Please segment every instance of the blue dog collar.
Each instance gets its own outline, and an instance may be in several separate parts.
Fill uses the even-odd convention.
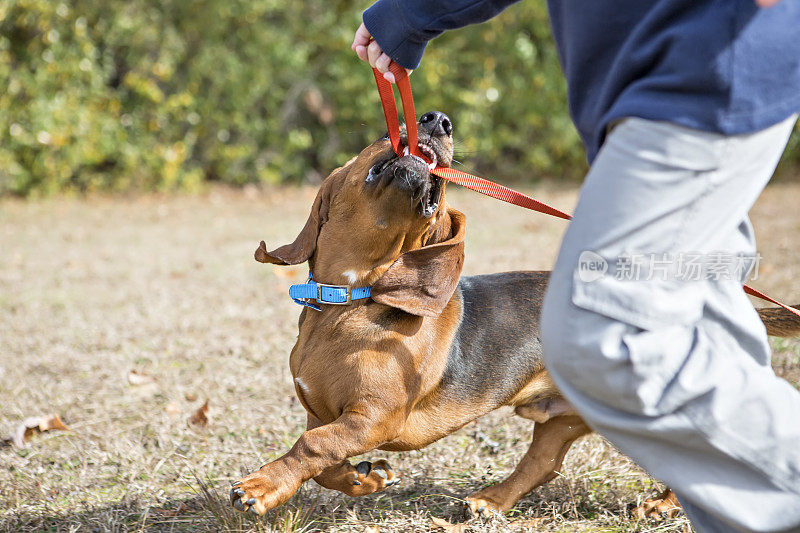
[[[371,294],[371,287],[352,288],[348,285],[330,285],[315,282],[311,273],[309,273],[309,277],[307,282],[303,284],[294,284],[289,287],[289,295],[295,303],[320,311],[322,309],[317,305],[312,304],[309,300],[314,300],[318,304],[341,305],[349,305],[351,301],[369,298]]]

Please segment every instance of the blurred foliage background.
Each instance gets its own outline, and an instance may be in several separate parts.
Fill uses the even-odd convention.
[[[1,0],[0,9],[0,103],[0,195],[42,195],[65,191],[126,190],[196,190],[209,180],[231,184],[318,181],[386,130],[370,69],[349,50],[352,35],[368,2],[297,0]],[[468,168],[506,181],[580,177],[586,168],[583,150],[566,111],[565,85],[553,46],[544,1],[518,3],[491,22],[445,34],[428,47],[423,65],[412,77],[418,113],[436,108],[449,114],[455,123],[459,158]],[[800,161],[800,143],[795,135],[787,159]]]

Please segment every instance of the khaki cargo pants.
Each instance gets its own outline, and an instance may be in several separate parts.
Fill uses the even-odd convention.
[[[695,528],[701,532],[764,531],[800,531],[800,393],[772,372],[766,332],[741,286],[755,258],[755,241],[747,213],[772,174],[797,116],[757,133],[733,136],[698,131],[668,123],[629,118],[614,126],[587,176],[574,217],[565,236],[544,303],[542,330],[546,364],[558,386],[590,426],[676,492]]]

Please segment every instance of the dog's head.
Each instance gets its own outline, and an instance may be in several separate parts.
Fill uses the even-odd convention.
[[[315,279],[322,283],[358,286],[372,285],[372,299],[420,316],[435,316],[443,310],[454,291],[463,265],[465,221],[464,214],[447,207],[445,200],[446,183],[430,173],[428,163],[411,155],[397,157],[388,139],[383,138],[370,145],[344,166],[334,171],[323,183],[316,197],[306,224],[293,243],[268,251],[263,241],[255,253],[257,261],[282,265],[298,264],[308,260]],[[452,124],[447,116],[439,111],[423,114],[418,125],[420,149],[435,165],[450,166],[453,157]],[[400,140],[407,142],[404,130]]]

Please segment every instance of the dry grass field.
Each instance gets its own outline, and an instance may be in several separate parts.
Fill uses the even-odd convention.
[[[292,240],[305,220],[315,191],[309,188],[231,191],[217,188],[199,196],[156,196],[0,202],[0,438],[11,432],[27,417],[58,413],[71,431],[49,431],[32,437],[25,447],[0,446],[0,531],[271,531],[411,532],[431,530],[431,518],[462,522],[462,497],[505,476],[528,447],[532,425],[501,409],[420,452],[399,453],[375,452],[365,458],[385,457],[404,477],[401,486],[356,500],[309,483],[286,505],[258,520],[227,508],[229,483],[287,450],[304,428],[304,411],[295,399],[287,363],[300,309],[285,295],[289,284],[304,279],[304,267],[279,268],[256,263],[251,256],[261,238],[274,246]],[[560,478],[528,495],[507,517],[466,524],[474,532],[527,531],[681,531],[688,527],[685,519],[640,522],[629,518],[627,507],[658,491],[661,486],[598,436],[589,436],[572,448]],[[451,187],[449,201],[468,215],[467,273],[550,268],[565,223]],[[800,301],[800,248],[796,240],[800,226],[800,184],[785,182],[769,186],[752,213],[764,259],[755,286],[793,302]],[[800,341],[775,340],[775,369],[794,383],[800,382]],[[578,190],[544,185],[530,192],[567,211],[573,208]],[[208,399],[208,424],[188,421]]]

